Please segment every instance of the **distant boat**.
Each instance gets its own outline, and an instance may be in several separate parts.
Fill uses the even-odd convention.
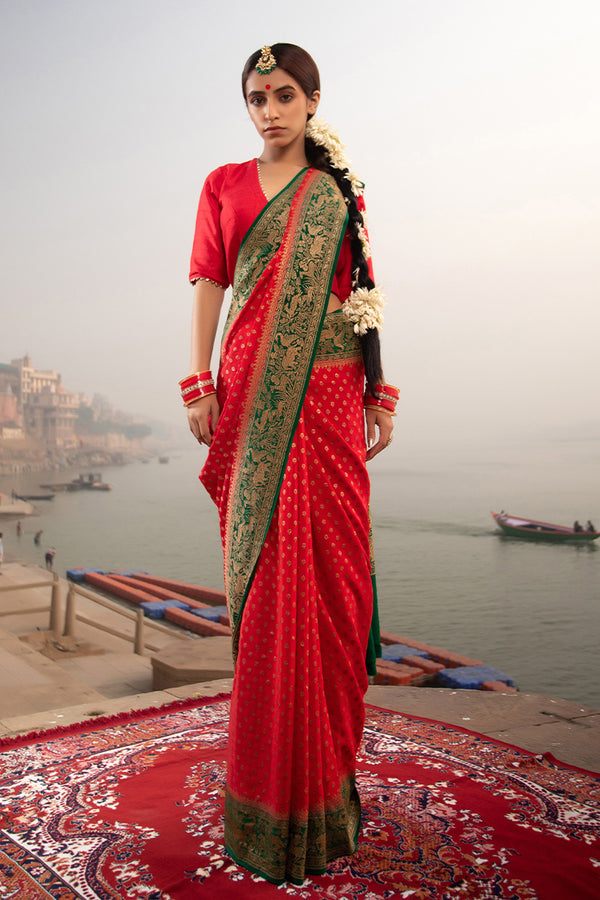
[[[497,513],[492,511],[491,514],[502,531],[508,536],[531,540],[540,540],[554,542],[588,542],[596,540],[600,535],[599,531],[575,531],[572,527],[548,523],[519,517],[504,513]]]
[[[158,460],[160,464],[167,464],[169,461],[169,456],[160,456]]]
[[[82,488],[84,489],[95,491],[108,491],[112,490],[112,484],[103,481],[101,473],[79,476],[82,481]]]
[[[58,491],[63,491],[72,492],[81,490],[108,491],[112,490],[112,485],[103,481],[101,473],[89,473],[84,475],[80,474],[77,478],[65,483],[40,484],[40,488]]]
[[[55,493],[46,493],[44,494],[22,494],[16,495],[18,499],[25,501],[50,501],[54,499]]]

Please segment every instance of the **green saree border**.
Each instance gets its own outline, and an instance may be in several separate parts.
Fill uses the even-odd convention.
[[[376,660],[382,656],[382,652],[378,603],[378,597],[376,579],[374,571],[371,576],[373,595],[373,606],[372,617],[366,653],[366,667],[368,676],[377,676]]]
[[[319,367],[337,365],[356,360],[362,360],[362,353],[359,338],[354,332],[352,323],[346,317],[341,308],[330,312],[326,312],[316,350],[314,365]]]
[[[285,457],[282,463],[280,474],[276,489],[276,496],[275,501],[272,506],[267,526],[267,532],[271,522],[288,459],[294,434],[295,434],[306,394],[319,344],[319,338],[327,312],[327,307],[332,284],[342,244],[346,224],[348,216],[346,211],[344,222],[336,252],[331,267],[331,271],[325,296],[325,302],[322,307],[318,329],[312,352],[301,393],[301,397],[299,402],[296,416],[292,428]],[[250,584],[245,593],[249,590]]]
[[[321,809],[303,816],[281,817],[261,806],[240,801],[227,790],[225,797],[225,844],[227,851],[237,863],[274,884],[281,884],[287,881],[301,886],[306,876],[323,874],[334,859],[354,853],[357,847],[361,821],[361,805],[353,773],[341,780],[339,801],[329,809]]]
[[[301,396],[301,401],[298,406],[297,413],[292,427],[288,444],[282,464],[275,492],[275,497],[270,510],[264,536],[263,543],[271,523],[285,471],[293,439],[300,418],[303,403],[311,376],[318,347],[318,334],[314,344],[312,356],[307,372]],[[344,229],[341,236],[333,264],[326,297],[326,302],[323,308],[319,325],[320,334],[326,314],[329,296],[342,243],[345,226],[344,222]],[[241,604],[238,616],[240,623],[248,594],[251,586],[258,561],[257,557],[248,581]],[[236,648],[235,631],[234,633],[234,657]]]
[[[304,167],[276,194],[271,199],[267,201],[265,205],[258,214],[250,226],[243,238],[238,252],[238,256],[243,252],[246,243],[251,237],[254,229],[268,210],[271,205],[277,203],[279,199],[291,189],[293,189],[296,182],[304,176],[308,170],[308,167]]]
[[[236,658],[242,613],[271,521],[313,366],[335,270],[347,222],[346,204],[334,180],[328,174],[309,168],[294,178],[265,208],[253,224],[238,258],[234,280],[234,296],[223,341],[224,353],[231,330],[250,299],[266,304],[265,333],[258,338],[255,350],[256,367],[249,370],[250,385],[246,403],[240,413],[243,423],[235,452],[237,463],[229,494],[226,522],[226,589],[233,629],[233,651]]]
[[[222,348],[225,343],[229,330],[235,319],[249,298],[258,280],[263,274],[265,269],[280,246],[289,215],[289,207],[298,189],[298,181],[303,179],[309,169],[305,167],[280,191],[265,205],[250,226],[243,238],[239,248],[232,288],[232,299],[223,331]],[[254,253],[250,245],[255,233],[262,225],[262,231],[256,242],[260,248],[260,252],[255,248]],[[273,215],[275,220],[273,229],[270,219]]]

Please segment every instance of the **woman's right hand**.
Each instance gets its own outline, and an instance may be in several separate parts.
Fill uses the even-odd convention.
[[[219,416],[220,410],[216,394],[212,394],[205,397],[200,398],[187,407],[187,412],[189,427],[193,434],[200,444],[211,445],[213,436]]]

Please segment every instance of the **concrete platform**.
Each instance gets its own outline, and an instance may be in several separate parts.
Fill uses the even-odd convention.
[[[231,690],[232,679],[219,679],[153,690],[151,655],[137,656],[122,638],[78,622],[76,636],[80,652],[69,650],[68,643],[51,635],[50,659],[34,647],[48,634],[49,612],[29,612],[49,603],[49,587],[0,594],[0,737],[47,729],[137,709],[162,706],[176,699],[214,695]],[[459,726],[537,753],[550,752],[562,762],[600,772],[600,712],[563,699],[536,694],[515,694],[434,688],[370,686],[365,701],[374,705]],[[1,583],[21,584],[47,578],[44,570],[18,563],[4,564]],[[231,661],[226,647],[212,648],[205,666],[200,663],[201,677],[213,678],[217,671],[229,672]],[[108,627],[124,627],[119,616],[82,598],[81,613]],[[173,652],[174,629],[147,631],[147,636],[168,661]],[[201,660],[202,642],[220,640],[216,638],[190,638]],[[182,641],[182,660],[193,645]],[[67,585],[62,583],[65,597]]]
[[[225,679],[197,685],[188,685],[161,691],[141,693],[113,699],[100,698],[98,702],[80,704],[32,714],[11,716],[0,719],[0,738],[66,726],[88,721],[92,723],[96,718],[116,715],[141,709],[159,708],[176,700],[215,696],[221,693],[230,693],[232,688],[232,680]]]
[[[365,701],[373,705],[462,727],[536,753],[550,752],[562,762],[600,773],[600,711],[590,709],[569,701],[544,695],[518,692],[505,694],[488,691],[429,688],[371,686],[367,693]]]
[[[145,622],[145,640],[149,645],[142,656],[133,652],[134,623],[118,614],[117,608],[132,613],[127,603],[115,602],[110,610],[84,597],[77,596],[77,614],[87,621],[76,620],[74,638],[64,638],[61,633],[64,620],[68,582],[60,579],[61,609],[58,619],[61,626],[56,634],[50,631],[50,586],[0,591],[0,688],[0,722],[40,714],[90,703],[95,707],[110,699],[147,695],[153,691],[152,656],[166,650],[176,644],[182,646],[182,656],[196,659],[200,667],[204,655],[210,658],[205,680],[215,680],[217,671],[232,674],[230,650],[221,647],[220,661],[216,659],[212,639],[191,636],[184,639],[182,630],[168,625],[155,627]],[[0,587],[14,587],[48,580],[47,573],[37,567],[19,563],[3,565]],[[193,682],[202,680],[198,673]]]

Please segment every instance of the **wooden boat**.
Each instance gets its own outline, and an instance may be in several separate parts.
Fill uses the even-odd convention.
[[[72,492],[81,490],[108,491],[112,489],[112,485],[103,481],[101,473],[89,473],[87,474],[81,474],[70,482],[49,484],[40,484],[41,488],[57,491],[63,491]]]
[[[18,499],[34,502],[39,501],[50,501],[54,499],[55,493],[46,493],[44,494],[22,494],[16,495]]]
[[[553,542],[591,542],[600,537],[600,531],[576,531],[571,527],[522,518],[502,512],[498,513],[492,511],[491,514],[504,534],[513,537],[532,540],[541,540]]]

